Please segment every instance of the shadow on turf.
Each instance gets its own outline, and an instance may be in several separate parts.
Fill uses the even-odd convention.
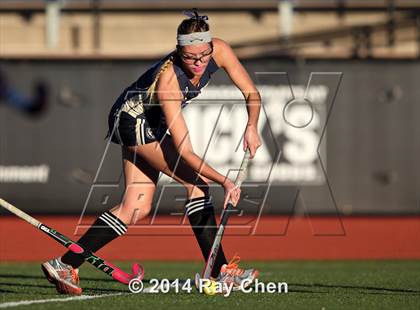
[[[294,286],[298,287],[319,288],[333,288],[354,289],[360,289],[376,291],[384,291],[394,293],[398,293],[419,294],[420,290],[402,289],[394,289],[379,287],[365,286],[361,286],[339,285],[332,285],[316,283],[311,284],[307,284],[287,283],[290,287],[288,292],[295,292],[297,291],[293,289]],[[380,294],[380,292],[375,292],[377,294]],[[370,292],[373,294],[374,292]]]
[[[0,274],[0,279],[3,278],[23,279],[45,279],[45,276],[29,275],[24,275],[18,274],[20,275],[4,274]],[[93,278],[83,277],[82,280],[97,282],[115,282],[115,280],[108,278],[100,279],[102,278]]]
[[[0,289],[0,293],[15,293],[12,291],[8,290]]]
[[[43,285],[20,283],[15,283],[5,282],[4,279],[27,280],[46,280],[44,276],[33,275],[13,274],[0,274],[0,285],[11,286],[27,287],[48,288],[53,288],[54,286],[50,284]],[[96,292],[94,293],[102,292],[128,292],[127,291],[122,284],[122,289],[99,288],[95,287],[83,286],[82,283],[83,292]],[[116,283],[115,280],[108,278],[95,278],[83,277],[81,281],[104,282],[111,282]],[[150,281],[147,278],[142,280],[146,283]],[[12,291],[4,291],[10,293],[17,293]]]
[[[0,282],[2,278],[21,279],[45,279],[45,276],[32,275],[12,274],[0,274]],[[82,281],[102,282],[112,282],[116,283],[116,280],[109,278],[97,278],[83,277],[82,275],[81,280]],[[147,283],[150,282],[150,279],[143,279],[143,282]],[[176,280],[167,279],[171,282],[172,282]]]
[[[55,287],[52,284],[48,285],[33,284],[13,283],[11,283],[0,281],[0,285],[11,286],[27,287],[46,288],[50,289]],[[103,288],[87,287],[83,287],[84,292],[85,291],[94,292],[98,293],[99,292],[108,292],[106,293],[113,292],[124,293],[128,291],[126,290],[121,290],[109,288]],[[4,292],[12,293],[16,293],[18,292],[9,291],[5,291]],[[41,294],[43,293],[37,292],[37,294]],[[0,290],[1,293],[4,290]],[[47,294],[50,295],[52,294]]]
[[[391,293],[420,294],[420,290],[402,289],[393,289],[381,287],[363,286],[339,285],[323,284],[317,283],[309,284],[287,283],[290,287],[288,292],[303,293],[321,293],[323,292],[316,291],[299,289],[295,289],[294,287],[303,288],[332,288],[355,289],[360,289],[372,291],[376,291],[377,292],[370,292],[373,294],[381,294],[378,291],[383,291]],[[20,284],[12,283],[4,283],[1,278],[24,279],[45,279],[45,276],[14,274],[0,274],[0,285],[23,286],[46,288],[51,288],[51,286],[43,285]],[[81,281],[104,282],[115,282],[115,280],[108,278],[95,278],[83,277]],[[100,291],[107,292],[126,292],[126,290],[110,289],[102,289],[87,287],[83,287],[84,290],[94,291],[96,292]],[[143,279],[143,283],[148,283],[150,279]],[[175,280],[169,280],[171,282]]]

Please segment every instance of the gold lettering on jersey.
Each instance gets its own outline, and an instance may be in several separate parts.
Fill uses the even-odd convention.
[[[143,103],[141,100],[141,96],[140,95],[136,96],[135,96],[129,99],[124,103],[121,110],[127,113],[134,118],[136,118],[136,117],[144,112],[144,108]]]

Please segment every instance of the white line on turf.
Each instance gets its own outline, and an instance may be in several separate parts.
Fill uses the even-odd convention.
[[[11,302],[0,303],[0,309],[3,308],[7,308],[27,305],[54,302],[64,302],[71,301],[84,300],[100,298],[113,296],[130,295],[133,293],[116,293],[114,294],[92,295],[75,296],[71,297],[63,298],[41,299],[35,300],[27,300]],[[142,293],[150,294],[151,293],[155,293],[155,289],[151,286],[143,289]]]
[[[46,299],[34,300],[27,300],[1,303],[0,308],[6,308],[20,306],[28,305],[45,303],[54,302],[66,302],[71,301],[84,300],[100,298],[114,296],[123,295],[127,295],[130,293],[115,293],[115,294],[93,295],[73,296],[75,297],[59,298]]]

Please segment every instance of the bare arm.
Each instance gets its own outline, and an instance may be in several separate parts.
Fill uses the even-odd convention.
[[[215,54],[214,57],[218,65],[225,70],[233,82],[242,92],[246,101],[246,105],[248,114],[248,120],[244,137],[244,151],[248,146],[250,149],[251,158],[253,158],[256,152],[257,148],[261,146],[261,142],[258,133],[258,122],[261,106],[261,97],[253,82],[233,51],[229,44],[222,40],[217,38],[213,38],[214,46],[214,50]]]
[[[181,110],[182,95],[174,72],[171,66],[171,68],[161,74],[157,86],[157,95],[164,114],[170,132],[173,139],[174,144],[180,155],[186,162],[190,166],[198,173],[215,182],[222,185],[226,181],[226,177],[221,174],[204,162],[204,160],[194,153],[190,138],[188,129]]]

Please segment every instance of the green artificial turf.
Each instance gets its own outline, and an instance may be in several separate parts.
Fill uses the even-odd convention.
[[[220,295],[208,296],[198,293],[194,286],[190,293],[180,290],[177,294],[173,288],[169,293],[149,294],[131,294],[127,287],[115,281],[87,264],[82,267],[80,273],[83,296],[92,295],[108,295],[93,299],[62,301],[49,301],[45,303],[14,306],[12,302],[69,298],[66,296],[57,294],[54,286],[45,279],[38,263],[0,263],[0,309],[115,309],[119,310],[132,309],[144,310],[149,309],[260,309],[268,310],[279,309],[420,309],[420,261],[293,261],[280,261],[276,262],[247,262],[240,267],[252,267],[260,269],[260,282],[286,282],[288,286],[288,293],[249,293],[233,292],[228,298]],[[193,278],[194,274],[202,269],[202,264],[194,262],[144,262],[145,272],[144,286],[149,287],[148,281],[153,278],[161,279],[166,278],[171,280]],[[125,262],[116,264],[128,272],[131,265]]]

